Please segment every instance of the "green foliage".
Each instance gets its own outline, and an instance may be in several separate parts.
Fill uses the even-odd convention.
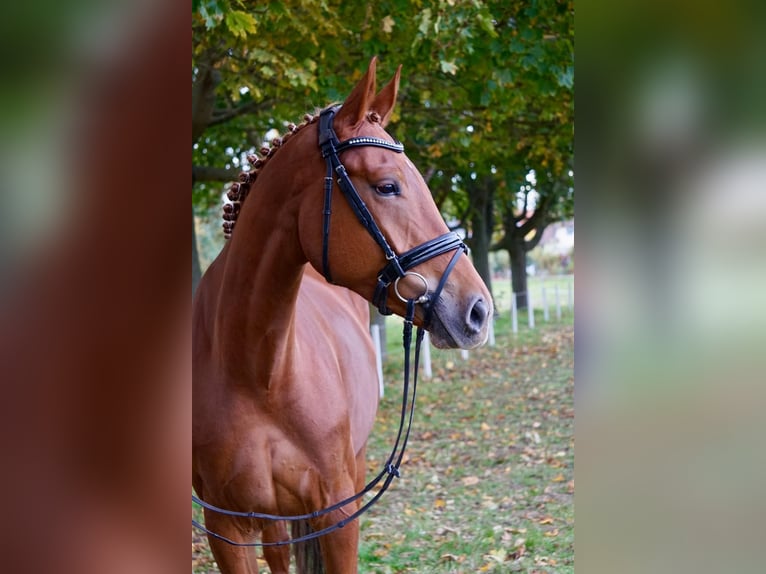
[[[255,34],[256,30],[256,21],[253,16],[245,12],[238,10],[232,10],[226,14],[225,18],[226,26],[233,35],[244,39],[247,38],[248,34]]]
[[[285,123],[299,120],[303,113],[345,97],[374,54],[379,56],[379,76],[384,82],[399,64],[404,65],[398,106],[388,129],[407,145],[407,153],[425,175],[446,216],[463,219],[470,210],[470,178],[480,176],[492,187],[495,201],[514,205],[517,192],[530,168],[550,177],[542,179],[537,193],[565,198],[571,186],[541,184],[565,179],[573,161],[573,5],[572,1],[534,0],[512,3],[504,1],[423,0],[417,3],[389,0],[366,4],[333,0],[264,3],[245,0],[194,0],[192,82],[210,67],[220,73],[214,117],[192,154],[195,165],[236,166],[246,152],[259,149],[268,130],[285,131]],[[218,200],[210,187],[201,190],[199,183],[193,200],[204,206]],[[554,219],[567,211],[559,204]]]

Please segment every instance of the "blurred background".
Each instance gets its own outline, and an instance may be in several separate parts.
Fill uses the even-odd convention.
[[[762,572],[758,531],[762,532],[766,501],[760,489],[766,478],[766,457],[762,449],[766,327],[766,85],[766,10],[756,2],[608,2],[584,0],[577,3],[577,138],[579,291],[578,298],[576,384],[577,571],[588,572]]]
[[[33,1],[5,3],[0,18],[0,371],[0,448],[4,455],[0,486],[4,492],[2,538],[3,570],[11,572],[168,572],[174,532],[188,532],[188,480],[190,420],[188,298],[188,13],[179,18],[168,3],[114,0]],[[182,537],[183,559],[188,560],[188,538]]]

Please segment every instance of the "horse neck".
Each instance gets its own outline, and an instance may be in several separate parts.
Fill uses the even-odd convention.
[[[216,323],[216,338],[225,367],[234,381],[239,380],[249,385],[270,387],[279,374],[290,368],[295,336],[295,308],[306,259],[299,242],[298,215],[302,190],[312,187],[297,174],[303,172],[294,161],[281,161],[276,155],[256,180],[243,207],[225,253],[225,262],[221,282]],[[321,182],[321,176],[312,178]]]

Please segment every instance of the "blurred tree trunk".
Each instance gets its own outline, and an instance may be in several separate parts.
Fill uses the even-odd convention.
[[[491,271],[489,261],[489,256],[493,226],[493,201],[494,191],[493,184],[490,178],[486,177],[472,181],[468,186],[470,209],[468,218],[472,232],[471,237],[467,241],[470,247],[474,266],[492,295]]]
[[[550,204],[550,199],[544,196],[539,201],[533,213],[528,213],[526,198],[522,210],[516,214],[512,205],[507,205],[503,214],[503,221],[504,237],[492,247],[498,249],[506,249],[509,253],[512,277],[512,286],[516,299],[517,309],[525,309],[528,304],[528,292],[526,262],[526,253],[537,246],[549,221],[548,209]]]
[[[514,235],[508,240],[507,248],[510,258],[511,278],[512,290],[515,295],[517,309],[522,309],[527,307],[527,284],[526,261],[526,252],[524,238]]]

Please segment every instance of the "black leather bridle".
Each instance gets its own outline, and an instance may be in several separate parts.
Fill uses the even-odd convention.
[[[202,507],[217,513],[235,517],[276,521],[296,521],[314,519],[342,508],[369,493],[382,481],[384,482],[374,496],[349,516],[330,526],[287,541],[242,543],[237,542],[208,529],[192,518],[193,526],[220,540],[235,546],[279,546],[311,540],[343,527],[360,516],[379,500],[395,478],[400,476],[399,468],[402,462],[413,419],[417,384],[420,350],[425,331],[431,320],[434,308],[448,277],[462,254],[469,250],[457,233],[450,232],[422,244],[400,255],[392,249],[350,179],[338,156],[341,152],[355,147],[372,146],[402,153],[404,148],[401,143],[366,136],[353,138],[340,142],[332,127],[333,118],[340,106],[333,106],[321,111],[319,123],[319,147],[327,165],[323,218],[323,272],[327,281],[332,283],[329,262],[329,241],[333,184],[333,172],[337,177],[338,185],[359,220],[382,249],[388,262],[378,275],[373,302],[382,314],[392,314],[386,303],[389,288],[393,282],[395,293],[406,305],[403,340],[405,354],[403,396],[398,433],[392,450],[382,470],[359,492],[326,508],[306,514],[285,516],[253,512],[234,511],[217,507],[192,495],[192,501]],[[437,256],[451,251],[455,251],[435,290],[430,293],[427,280],[411,269]],[[409,401],[410,371],[410,356],[415,304],[421,304],[425,308],[423,327],[417,327],[411,404]],[[425,289],[419,297],[406,299],[398,291],[398,281],[408,275],[417,276],[423,283]]]
[[[378,275],[373,303],[382,314],[392,314],[386,303],[389,287],[393,282],[397,296],[405,302],[407,301],[398,291],[398,281],[407,275],[417,276],[424,283],[424,291],[414,302],[424,305],[426,311],[424,324],[427,328],[433,312],[433,307],[460,255],[469,250],[457,233],[449,232],[415,247],[400,255],[396,254],[387,241],[350,179],[339,157],[340,152],[357,147],[374,146],[400,153],[404,152],[404,146],[399,142],[364,136],[339,141],[332,126],[334,117],[340,106],[328,107],[320,113],[319,128],[319,146],[327,167],[325,185],[323,239],[323,272],[327,281],[332,283],[329,261],[329,240],[333,182],[333,172],[337,177],[338,186],[361,223],[380,247],[388,262]],[[429,295],[427,280],[421,275],[409,270],[437,256],[451,251],[455,252],[436,289]]]

